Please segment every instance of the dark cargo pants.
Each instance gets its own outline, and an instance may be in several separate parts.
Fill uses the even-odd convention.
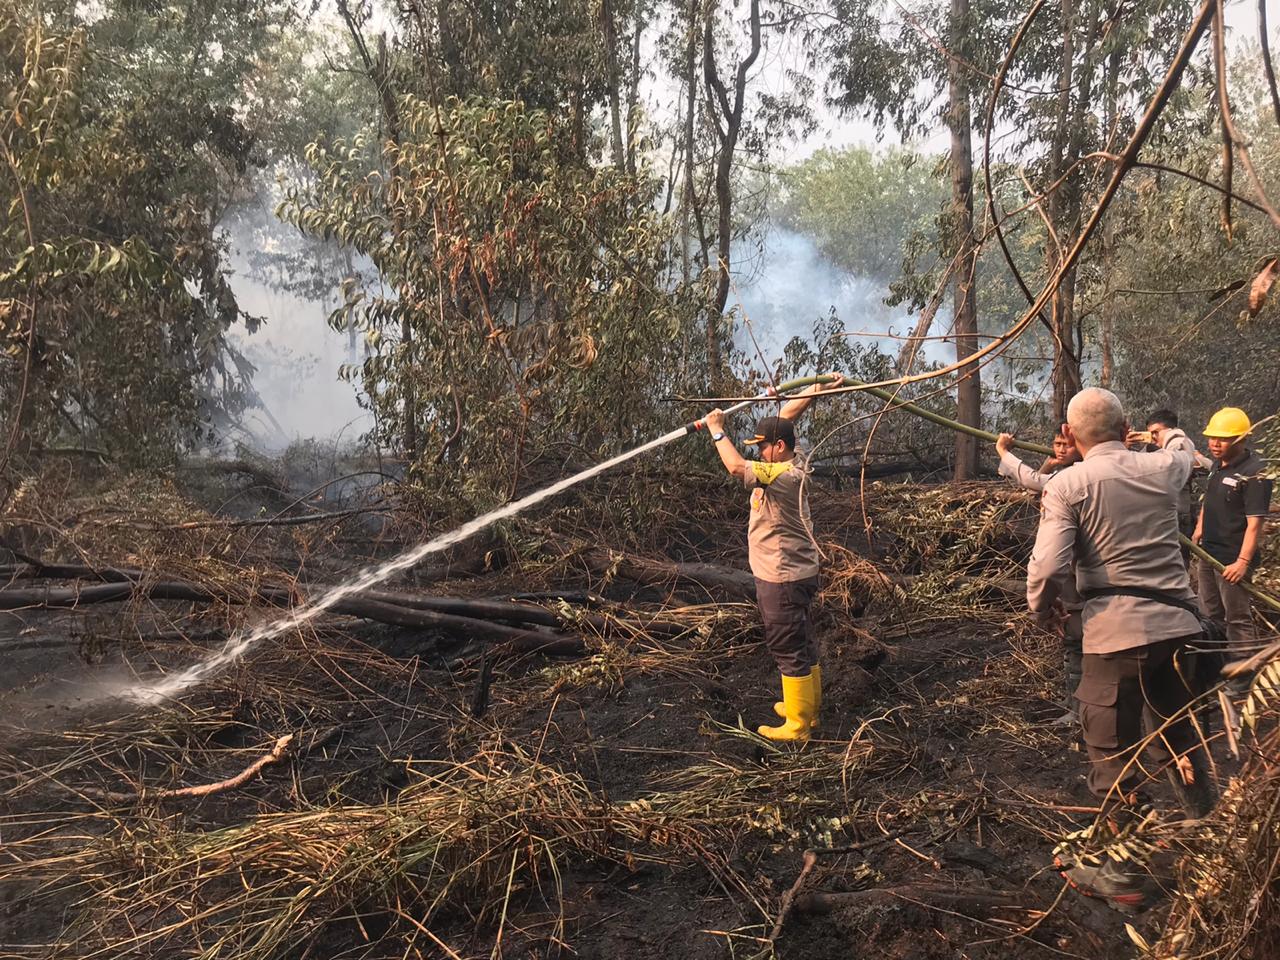
[[[807,676],[820,659],[816,636],[809,613],[810,606],[819,589],[817,576],[805,580],[777,583],[755,579],[757,602],[763,626],[764,640],[782,675],[795,677]]]
[[[1192,691],[1177,668],[1184,645],[1199,640],[1199,633],[1107,654],[1083,654],[1083,675],[1077,691],[1084,737],[1090,760],[1088,784],[1093,795],[1106,799],[1114,787],[1126,795],[1140,786],[1154,771],[1144,770],[1135,755],[1144,738],[1144,720],[1149,733],[1157,730],[1192,701]],[[1198,738],[1186,716],[1166,726],[1153,743],[1155,754],[1180,756],[1198,746]]]

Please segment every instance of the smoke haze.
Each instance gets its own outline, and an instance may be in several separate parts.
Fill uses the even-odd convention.
[[[260,254],[304,253],[303,240],[289,236],[281,225],[264,223],[270,214],[261,209],[258,217],[246,217],[231,226],[230,282],[242,311],[263,318],[262,326],[252,335],[241,329],[232,330],[231,340],[257,368],[252,381],[265,410],[248,410],[245,423],[267,450],[276,451],[295,440],[306,438],[329,439],[340,436],[344,442],[353,442],[373,427],[372,415],[359,404],[360,384],[339,378],[341,364],[360,362],[363,338],[331,329],[326,320],[336,305],[341,276],[320,269],[319,282],[309,289],[329,291],[316,297],[298,289],[302,284],[287,283],[284,274],[273,277],[261,268]]]
[[[772,368],[793,336],[811,340],[815,322],[835,313],[847,333],[894,334],[904,338],[914,328],[915,320],[904,307],[889,307],[883,302],[889,291],[885,285],[840,269],[822,256],[812,238],[785,228],[772,225],[759,244],[743,244],[734,252],[735,262],[745,276],[736,277],[727,306],[737,306],[744,321],[737,338],[739,347],[758,363],[754,346],[745,329],[747,321],[762,352]],[[877,347],[883,352],[894,356],[903,340],[881,336],[855,336],[850,339]],[[922,352],[923,360],[939,359],[946,350],[941,341],[930,341]],[[948,317],[940,310],[934,326],[946,330]]]

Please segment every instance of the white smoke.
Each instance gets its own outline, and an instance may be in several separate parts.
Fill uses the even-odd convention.
[[[277,451],[296,440],[309,438],[354,441],[373,427],[372,414],[359,405],[360,384],[339,378],[340,365],[359,362],[363,347],[360,338],[332,329],[326,319],[336,306],[341,275],[321,269],[317,284],[288,283],[283,269],[264,269],[259,254],[306,253],[305,240],[274,220],[264,208],[247,212],[230,224],[229,281],[242,311],[263,318],[263,324],[252,334],[240,328],[232,329],[230,340],[256,367],[252,385],[262,401],[262,409],[246,412],[246,425],[267,451]]]
[[[878,347],[882,352],[895,356],[905,338],[915,327],[915,318],[903,307],[890,307],[883,302],[889,290],[882,284],[838,268],[822,255],[812,238],[783,227],[771,226],[759,244],[738,244],[733,261],[740,269],[726,307],[737,307],[740,321],[736,345],[758,362],[750,333],[772,367],[793,336],[811,340],[815,322],[834,313],[852,340]],[[947,349],[942,341],[927,341],[921,357],[926,361],[943,358]],[[948,316],[941,310],[935,320],[935,333],[949,326]]]

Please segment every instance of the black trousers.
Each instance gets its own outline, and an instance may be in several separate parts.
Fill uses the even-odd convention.
[[[757,603],[763,625],[764,640],[782,675],[797,677],[807,676],[819,661],[818,644],[809,611],[811,603],[818,591],[818,576],[804,580],[776,583],[755,579]]]
[[[1144,770],[1136,753],[1146,734],[1164,728],[1154,742],[1152,753],[1162,757],[1183,755],[1200,746],[1189,719],[1185,716],[1165,726],[1165,722],[1193,700],[1191,666],[1180,655],[1186,644],[1200,639],[1198,634],[1105,654],[1083,654],[1083,674],[1076,692],[1090,764],[1087,783],[1094,795],[1105,799],[1115,788],[1127,795],[1148,779],[1154,771]]]

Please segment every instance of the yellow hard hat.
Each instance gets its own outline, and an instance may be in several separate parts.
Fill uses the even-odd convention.
[[[1213,414],[1203,432],[1206,437],[1221,438],[1232,438],[1246,436],[1251,431],[1251,423],[1248,416],[1243,410],[1233,407],[1225,407]]]

